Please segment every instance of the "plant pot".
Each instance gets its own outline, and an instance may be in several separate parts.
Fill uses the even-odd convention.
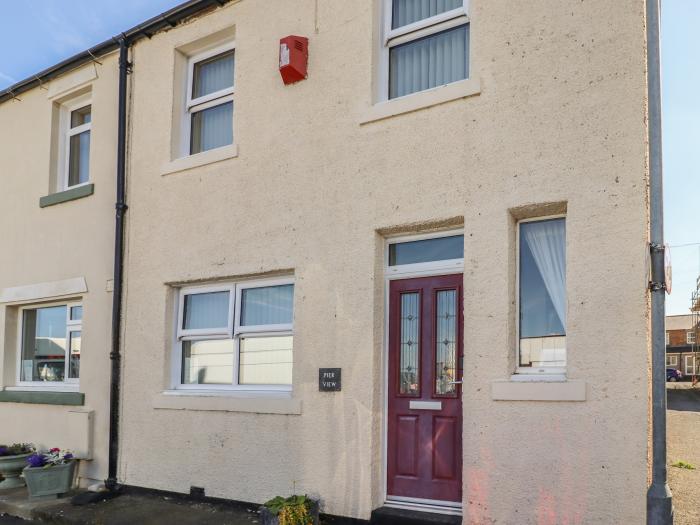
[[[19,477],[22,471],[27,464],[26,459],[32,453],[10,456],[0,456],[0,475],[5,479],[0,484],[0,489],[8,489],[13,488],[22,487],[26,484],[23,479]]]
[[[260,508],[261,525],[279,525],[279,520],[278,516],[272,513],[267,507],[263,505]],[[313,522],[312,520],[313,525],[319,525],[319,500],[311,500],[311,505],[310,512]]]
[[[69,492],[73,485],[75,469],[77,463],[74,459],[64,464],[47,467],[25,467],[23,471],[25,480],[29,491],[30,497],[51,496],[57,496]]]

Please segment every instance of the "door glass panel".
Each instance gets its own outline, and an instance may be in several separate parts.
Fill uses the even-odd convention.
[[[457,295],[455,290],[443,290],[437,292],[436,326],[435,389],[435,393],[439,395],[451,394],[456,391],[456,385],[452,383],[456,378],[457,301]]]
[[[419,375],[420,345],[419,341],[420,333],[419,327],[420,319],[420,295],[416,292],[401,294],[401,305],[400,352],[400,394],[419,394]]]

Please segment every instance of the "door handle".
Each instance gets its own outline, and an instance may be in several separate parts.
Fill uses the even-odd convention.
[[[463,384],[463,380],[459,380],[457,381],[451,381],[447,384]]]

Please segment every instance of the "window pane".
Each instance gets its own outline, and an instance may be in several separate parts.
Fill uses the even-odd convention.
[[[421,20],[435,16],[441,13],[455,9],[462,6],[464,0],[393,0],[392,11],[392,28],[398,28],[412,23]]]
[[[69,346],[70,350],[70,362],[69,377],[74,379],[79,378],[81,347],[81,331],[70,332],[70,342]]]
[[[75,306],[70,308],[70,319],[73,321],[77,321],[82,320],[83,314],[83,307],[81,306]]]
[[[67,314],[65,306],[24,310],[23,319],[21,381],[63,381],[65,373],[66,349],[66,322]]]
[[[393,244],[389,244],[389,266],[408,264],[463,258],[464,254],[464,239],[463,235],[455,235],[457,236],[443,237]]]
[[[469,25],[464,25],[404,44],[390,48],[389,95],[390,99],[468,78],[469,44]]]
[[[279,337],[259,337],[241,338],[240,343],[240,361],[239,384],[292,385],[293,343],[293,336],[281,336]]]
[[[202,329],[225,328],[229,326],[229,303],[230,291],[215,292],[194,294],[185,295],[185,299],[183,317],[183,329]]]
[[[88,182],[89,178],[90,133],[90,131],[83,132],[70,137],[69,163],[68,186],[72,186],[83,183]]]
[[[243,289],[241,299],[241,326],[291,324],[293,320],[293,284],[285,285]]]
[[[520,334],[521,338],[565,335],[566,319],[566,290],[565,219],[520,223]]]
[[[91,122],[91,106],[89,105],[82,108],[75,110],[71,112],[71,120],[70,127],[73,128],[77,127],[81,125],[86,124]]]
[[[191,143],[190,153],[194,154],[220,147],[233,144],[233,101],[192,113],[191,128]]]
[[[436,344],[435,375],[436,383],[435,394],[451,394],[455,392],[457,386],[453,383],[456,379],[457,321],[457,295],[456,290],[443,290],[437,292],[436,325]]]
[[[192,98],[195,99],[233,86],[234,82],[234,50],[230,51],[202,61],[195,63],[193,70],[193,81]]]
[[[420,344],[419,321],[420,297],[419,293],[406,293],[401,295],[400,358],[400,394],[417,394],[419,391],[419,376]]]
[[[233,380],[233,362],[235,343],[230,339],[217,340],[182,341],[182,384],[231,384]]]

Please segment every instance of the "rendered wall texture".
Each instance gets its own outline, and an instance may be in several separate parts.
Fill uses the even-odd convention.
[[[91,479],[104,479],[107,474],[107,456],[110,330],[112,296],[107,290],[107,282],[112,276],[115,189],[117,64],[115,54],[101,57],[100,64],[89,64],[19,96],[0,105],[0,240],[0,290],[84,278],[88,291],[82,295],[84,311],[80,382],[80,391],[86,395],[83,407],[0,403],[0,442],[27,441],[44,447],[59,446],[76,450],[92,439],[94,460],[81,463],[80,477]],[[95,194],[79,199],[40,209],[40,199],[55,190],[55,104],[75,91],[80,92],[90,85],[92,96],[92,115],[90,175]],[[0,303],[0,387],[13,387],[16,381],[17,310],[23,304],[79,298],[78,293],[23,302]],[[70,411],[94,411],[93,430],[76,429]]]
[[[465,225],[464,522],[469,523],[643,523],[647,480],[647,318],[645,252],[647,229],[646,102],[644,4],[641,0],[568,2],[541,0],[525,3],[471,1],[471,77],[480,80],[481,94],[363,125],[361,121],[373,102],[378,22],[372,2],[243,0],[135,45],[131,98],[128,236],[126,271],[122,451],[119,477],[124,483],[184,492],[192,485],[204,487],[208,496],[260,502],[279,493],[320,493],[324,512],[364,518],[383,501],[382,446],[384,303],[382,231],[409,232],[439,220]],[[169,285],[292,271],[296,279],[293,401],[302,406],[285,414],[256,413],[256,401],[163,402],[172,364],[173,295]],[[545,213],[550,202],[567,213],[568,377],[587,382],[585,402],[492,401],[490,382],[509,379],[515,362],[515,219]],[[236,47],[235,139],[238,157],[164,175],[164,166],[173,160],[173,121],[177,119],[178,49],[225,28],[234,28]],[[277,70],[278,38],[292,34],[310,37],[309,79],[285,88]],[[343,367],[343,391],[332,394],[317,392],[318,367]]]

